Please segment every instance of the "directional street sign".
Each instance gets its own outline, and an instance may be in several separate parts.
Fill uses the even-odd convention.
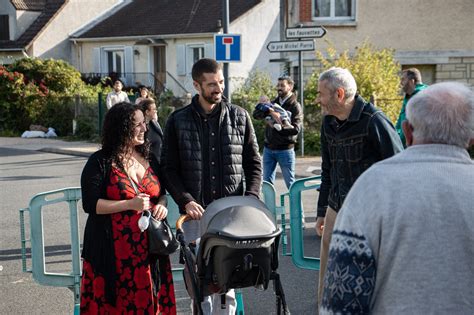
[[[267,50],[270,52],[277,52],[300,51],[311,51],[315,50],[314,40],[303,40],[301,41],[275,41],[269,42],[267,46]]]
[[[326,33],[326,29],[321,26],[315,26],[313,27],[307,27],[291,28],[287,28],[286,31],[286,38],[292,39],[293,38],[319,38],[323,37]]]
[[[241,35],[229,34],[216,34],[214,37],[215,55],[215,59],[219,62],[241,62]]]

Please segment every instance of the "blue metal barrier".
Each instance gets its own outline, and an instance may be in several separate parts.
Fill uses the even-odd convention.
[[[78,210],[77,206],[78,202],[81,198],[81,188],[77,187],[56,190],[37,194],[30,201],[28,208],[19,209],[20,219],[21,249],[22,257],[22,266],[23,272],[28,272],[32,273],[34,279],[41,285],[65,287],[69,288],[74,294],[74,314],[80,315],[80,292],[81,276],[80,237],[79,233]],[[44,232],[43,227],[43,214],[42,210],[43,206],[59,203],[67,201],[70,215],[70,229],[71,241],[72,263],[73,267],[71,273],[51,273],[46,271],[45,264]],[[174,231],[176,221],[179,216],[179,208],[172,198],[168,197],[168,220],[170,225]],[[244,315],[243,299],[241,290],[236,290],[237,308],[237,314]],[[174,281],[183,281],[183,267],[172,268],[173,278]],[[25,212],[29,212],[30,224],[30,238],[26,239],[25,226]],[[31,269],[27,269],[27,257],[26,253],[27,243],[31,244]]]
[[[81,197],[81,192],[80,188],[67,188],[38,194],[31,199],[28,209],[20,209],[20,221],[23,271],[28,272],[32,272],[33,277],[38,283],[42,285],[66,287],[72,290],[74,294],[74,314],[79,314],[80,296],[81,269],[80,262],[80,253],[79,230],[77,211],[77,204]],[[42,207],[60,202],[67,202],[69,207],[70,219],[71,253],[72,251],[72,273],[48,273],[45,268],[45,257]],[[29,212],[31,233],[30,231],[30,240],[25,239],[24,214],[27,210]],[[31,262],[32,266],[31,270],[26,270],[26,244],[29,240],[31,244]],[[52,196],[57,198],[51,198]]]
[[[298,180],[293,183],[289,190],[290,210],[290,227],[292,258],[293,263],[300,268],[314,270],[320,270],[320,259],[318,258],[304,256],[303,241],[302,212],[303,214],[302,203],[302,192],[308,190],[314,190],[319,188],[321,176],[315,176]]]
[[[285,197],[289,197],[288,193],[280,195],[280,206],[276,206],[276,191],[273,185],[267,181],[263,181],[262,192],[263,200],[269,210],[273,213],[275,221],[277,223],[279,218],[282,230],[281,237],[282,251],[282,255],[286,256],[290,256],[292,254],[287,252],[287,246],[288,242],[286,232],[286,220],[285,201]]]
[[[274,186],[268,182],[263,181],[262,194],[265,203],[274,216],[277,221],[279,217],[282,230],[282,256],[292,256],[293,263],[298,267],[304,269],[319,270],[320,266],[320,262],[319,258],[309,257],[304,256],[303,241],[303,230],[302,223],[303,205],[301,195],[303,191],[319,189],[321,176],[314,176],[295,181],[290,188],[289,192],[280,195],[280,206],[276,206],[276,192]],[[288,241],[286,231],[286,213],[285,211],[286,199],[289,199],[290,213],[290,225],[291,247],[291,253],[287,249]]]

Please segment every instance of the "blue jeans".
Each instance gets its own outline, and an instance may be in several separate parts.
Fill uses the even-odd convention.
[[[282,172],[285,183],[288,189],[295,180],[295,153],[294,149],[280,150],[274,150],[264,147],[263,154],[263,180],[269,182],[273,184],[275,179],[276,167],[277,163],[279,164]]]

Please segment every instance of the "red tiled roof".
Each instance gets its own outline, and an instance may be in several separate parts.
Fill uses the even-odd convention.
[[[41,0],[37,1],[29,0],[31,1],[22,0],[11,0],[12,2],[21,3],[25,4],[25,6],[33,3],[42,3],[43,5],[40,15],[37,18],[25,31],[17,40],[13,41],[0,41],[0,50],[5,49],[23,49],[27,47],[40,32],[49,22],[57,13],[60,9],[68,0]]]
[[[103,38],[129,36],[136,36],[147,35],[145,36],[176,34],[211,33],[218,31],[217,20],[222,19],[222,0],[134,0],[129,4],[120,9],[115,13],[101,21],[96,25],[77,37],[79,38]],[[229,14],[230,21],[232,21],[248,11],[261,2],[261,0],[229,0],[230,5]]]

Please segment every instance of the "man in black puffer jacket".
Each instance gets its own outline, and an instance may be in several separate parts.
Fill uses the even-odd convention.
[[[249,114],[242,108],[227,102],[222,93],[224,89],[224,78],[221,66],[214,59],[201,59],[193,65],[192,74],[194,88],[198,91],[198,95],[194,96],[190,104],[172,113],[166,124],[161,162],[165,173],[166,188],[178,205],[181,213],[187,213],[194,219],[200,219],[208,204],[217,199],[228,196],[239,195],[253,195],[258,199],[261,185],[261,160],[254,130]],[[225,303],[231,314],[235,311],[235,299],[231,298]],[[210,307],[220,307],[216,305]]]

